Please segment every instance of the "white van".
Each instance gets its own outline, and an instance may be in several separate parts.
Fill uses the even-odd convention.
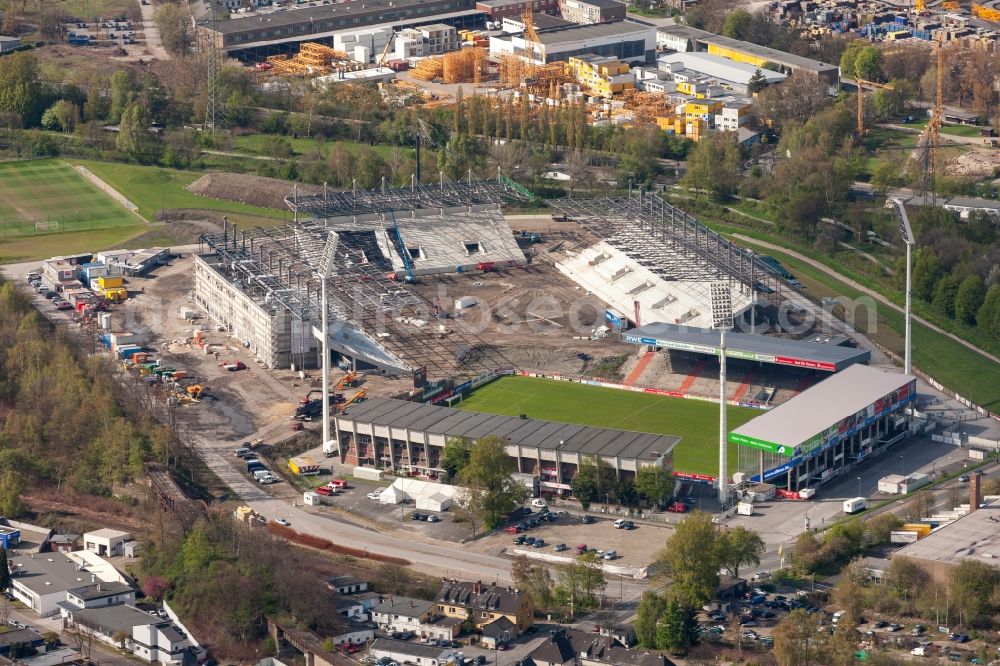
[[[531,500],[531,506],[534,508],[544,508],[547,506],[545,501],[540,498],[535,498]]]

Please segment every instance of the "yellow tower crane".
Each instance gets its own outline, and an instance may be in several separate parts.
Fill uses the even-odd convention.
[[[522,20],[524,27],[525,55],[526,64],[525,77],[531,81],[534,77],[536,71],[534,57],[534,51],[535,45],[540,43],[534,24],[533,15],[533,8],[531,3],[527,3],[526,7],[522,15]]]
[[[927,137],[929,154],[928,169],[927,176],[932,179],[937,172],[937,153],[939,138],[939,134],[943,119],[943,75],[944,63],[942,42],[940,40],[935,43],[934,49],[936,58],[936,90],[935,103],[932,109],[932,115],[927,127],[928,133]]]

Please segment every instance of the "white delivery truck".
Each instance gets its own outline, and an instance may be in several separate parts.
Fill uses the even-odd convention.
[[[847,514],[855,514],[868,508],[868,499],[863,497],[857,497],[843,501],[843,511]]]
[[[750,516],[754,515],[754,505],[752,502],[742,501],[737,504],[737,511],[738,515]]]

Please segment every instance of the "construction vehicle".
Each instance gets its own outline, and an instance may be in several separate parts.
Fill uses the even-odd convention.
[[[360,385],[362,383],[363,379],[359,373],[352,371],[343,376],[337,383],[334,388],[335,391],[339,391],[345,388],[353,388]]]
[[[227,361],[220,364],[221,367],[228,371],[233,372],[241,370],[246,369],[245,365],[242,361],[236,360]]]
[[[186,388],[186,391],[189,396],[195,399],[201,398],[204,393],[208,390],[208,387],[200,384],[194,384]]]
[[[337,406],[336,411],[341,412],[345,411],[351,404],[362,402],[366,399],[367,391],[366,389],[362,389],[348,400]]]

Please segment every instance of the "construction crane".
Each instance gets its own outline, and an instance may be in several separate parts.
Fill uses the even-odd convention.
[[[522,15],[522,20],[524,27],[524,31],[523,35],[525,46],[525,52],[526,68],[524,72],[525,78],[530,80],[534,78],[535,73],[534,50],[535,44],[541,44],[534,25],[533,8],[531,3],[527,3],[526,7]]]
[[[390,47],[394,40],[396,34],[394,31],[389,37],[383,50],[377,62],[377,67],[381,68],[387,66],[387,57]]]
[[[936,91],[935,102],[927,129],[928,133],[927,137],[929,158],[927,164],[927,174],[928,182],[933,179],[937,171],[937,153],[940,129],[943,121],[943,77],[944,61],[943,54],[944,50],[942,42],[937,40],[934,48],[936,59]]]
[[[404,263],[407,273],[406,281],[412,283],[415,281],[412,263],[399,229],[397,219],[393,211],[389,210],[393,224],[393,230],[397,240],[399,251]]]

